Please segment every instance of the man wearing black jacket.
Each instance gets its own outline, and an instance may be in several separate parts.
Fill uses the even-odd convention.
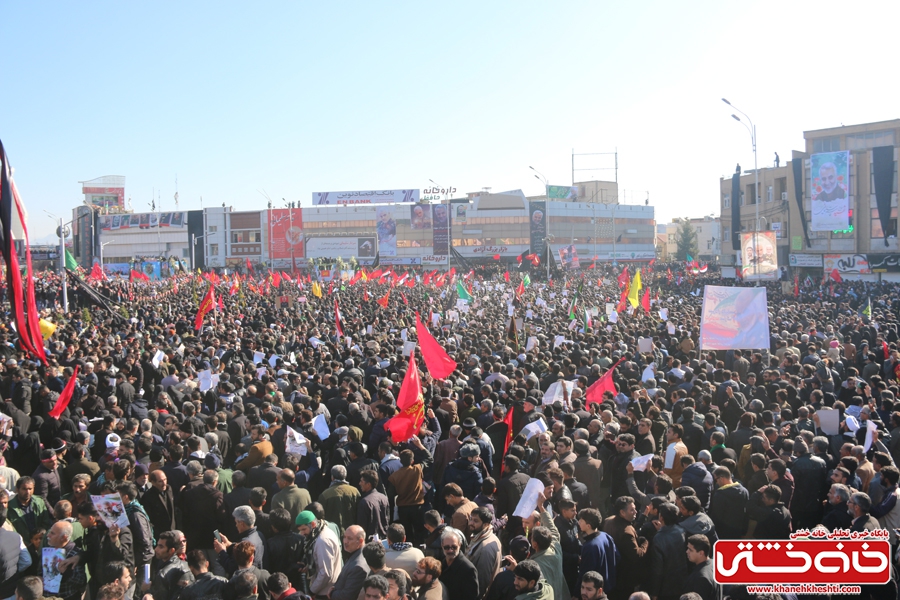
[[[781,501],[782,493],[781,488],[773,483],[763,487],[761,491],[754,492],[747,505],[747,511],[749,518],[757,522],[753,534],[754,539],[789,539],[791,531],[791,514]]]

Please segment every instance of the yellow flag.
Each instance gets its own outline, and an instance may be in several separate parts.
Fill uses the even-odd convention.
[[[640,269],[637,269],[633,278],[628,295],[629,303],[635,308],[639,305],[640,301],[639,295],[642,287]]]
[[[57,328],[57,325],[51,322],[44,319],[39,319],[39,327],[42,334],[43,339],[49,339],[53,334]]]
[[[318,282],[313,282],[312,287],[312,292],[315,297],[320,298],[321,298],[323,294],[322,293],[321,288]]]

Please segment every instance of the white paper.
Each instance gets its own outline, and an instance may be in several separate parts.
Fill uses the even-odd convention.
[[[558,347],[560,345],[565,342],[565,337],[561,335],[557,335],[554,339],[554,349]]]
[[[522,431],[526,433],[526,441],[532,437],[539,434],[547,431],[547,427],[543,419],[539,419],[523,427]]]
[[[417,343],[412,341],[408,342],[405,342],[403,346],[402,355],[407,357],[412,356],[415,350]]]
[[[292,364],[296,364],[296,356],[294,352],[292,351],[289,355],[289,362]]]
[[[301,434],[289,426],[286,431],[288,435],[286,437],[286,451],[290,453],[298,454],[301,456],[306,456],[308,449],[306,442],[306,438]]]
[[[439,325],[440,321],[440,314],[436,313],[433,313],[431,317],[432,323],[432,327],[436,327]]]
[[[281,358],[277,355],[273,354],[269,359],[269,365],[273,368],[275,368],[277,363],[278,358]]]
[[[322,342],[318,337],[312,336],[308,340],[314,348],[317,348]]]
[[[544,490],[544,485],[540,480],[532,478],[529,481],[521,496],[513,515],[518,517],[525,518],[529,518],[537,507],[539,498]]]
[[[218,373],[215,373],[211,375],[210,380],[211,386],[213,389],[217,388],[220,380],[220,377]]]
[[[326,420],[323,414],[318,414],[314,419],[312,423],[312,427],[321,440],[327,439],[330,435],[330,431]]]
[[[666,321],[668,320],[668,310],[667,308],[663,308],[659,310],[659,315],[661,319],[661,320]]]
[[[615,304],[613,303],[605,303],[605,313],[608,317],[613,313],[615,308]]]
[[[538,340],[535,336],[531,336],[527,338],[526,348],[526,352],[530,351],[538,345]]]
[[[840,432],[840,411],[833,409],[822,409],[816,412],[819,419],[819,426],[823,433],[827,435],[838,435]]]
[[[162,361],[165,357],[165,354],[161,350],[157,350],[154,356],[151,361],[154,367],[159,368]]]
[[[676,455],[676,451],[675,449],[676,443],[672,443],[667,446],[665,454],[665,460],[664,469],[672,469],[674,464],[674,460]]]
[[[117,383],[117,382],[116,378],[109,378],[109,385],[114,388],[116,387]]]
[[[307,297],[305,296],[301,296],[298,298],[298,302],[301,303],[306,303],[307,301]]]
[[[654,455],[652,454],[648,454],[646,455],[640,456],[631,460],[631,462],[634,471],[645,471],[650,463]]]
[[[647,353],[652,352],[652,338],[644,338],[642,337],[638,339],[638,349],[640,353]]]
[[[42,549],[42,564],[43,586],[44,592],[49,593],[58,593],[60,589],[63,574],[59,572],[58,563],[65,559],[66,550],[61,548],[46,547]]]
[[[405,328],[401,330],[400,335],[401,339],[404,343],[408,341],[408,328]]]
[[[550,292],[549,297],[551,300],[555,299],[556,295],[556,293],[554,292]]]
[[[254,364],[258,364],[264,361],[266,355],[262,352],[255,351],[253,357]]]
[[[366,334],[368,335],[372,335],[373,333],[373,326],[371,325],[367,325],[366,328]]]
[[[260,380],[267,372],[267,368],[265,367],[260,367],[256,369],[257,375]]]
[[[667,322],[667,330],[670,336],[675,334],[675,327],[673,323],[669,322]]]
[[[864,447],[864,451],[868,452],[874,442],[876,434],[877,429],[877,425],[872,421],[868,420],[865,440]]]
[[[610,313],[608,318],[610,323],[614,324],[617,323],[618,319],[618,312],[614,311]],[[608,330],[611,330],[611,327],[608,327]]]
[[[459,320],[459,314],[456,310],[451,310],[447,313],[448,317],[448,321],[453,322],[458,322]]]
[[[204,392],[212,388],[211,377],[211,370],[205,370],[200,372],[198,376],[199,388],[200,392]]]
[[[515,312],[515,307],[511,304],[507,306],[508,312],[508,316],[511,317],[513,316]]]
[[[184,356],[184,352],[185,348],[184,344],[181,344],[176,350],[176,351],[179,355]]]
[[[558,400],[565,403],[564,392],[563,393],[564,387],[567,392],[568,398],[570,398],[575,387],[575,381],[561,381],[563,382],[557,381],[552,383],[548,388],[543,397],[542,405],[549,405]]]
[[[468,301],[463,299],[457,299],[456,305],[455,306],[460,310],[468,305]]]

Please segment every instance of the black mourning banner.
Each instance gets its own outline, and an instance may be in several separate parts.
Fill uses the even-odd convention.
[[[893,158],[894,150],[893,146],[882,146],[873,148],[873,161],[874,189],[878,211],[884,237],[884,244],[888,247],[888,237],[896,235],[895,223],[891,217],[891,198],[893,187],[894,162]]]
[[[792,161],[792,165],[794,180],[794,192],[795,202],[797,203],[805,240],[807,248],[811,247],[808,232],[808,227],[803,204],[803,159],[796,158]]]
[[[732,240],[733,250],[737,251],[741,251],[741,207],[740,196],[741,192],[740,187],[740,174],[736,172],[732,178],[731,206],[732,210],[732,222],[731,226],[732,232]]]

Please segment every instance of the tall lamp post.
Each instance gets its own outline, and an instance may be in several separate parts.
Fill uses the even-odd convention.
[[[107,245],[112,243],[116,241],[114,240],[108,240],[110,241],[100,243],[100,250],[99,255],[100,267],[102,271],[104,269],[103,264],[103,248]]]
[[[546,240],[548,254],[547,255],[547,280],[550,281],[550,264],[553,259],[551,241],[555,238],[550,232],[550,211],[549,181],[544,175],[532,166],[528,168],[533,171],[535,178],[544,183],[545,189],[545,194],[547,197],[547,208],[545,216],[545,224],[547,232]]]
[[[760,201],[757,153],[757,139],[755,126],[750,118],[746,114],[731,103],[727,99],[722,98],[723,102],[730,106],[739,113],[746,119],[747,123],[735,114],[731,114],[732,118],[744,125],[747,129],[751,136],[752,147],[754,156],[754,175],[755,179],[754,190],[754,201],[756,209],[754,236],[754,253],[758,253],[757,248],[760,219],[759,212],[759,199]],[[758,268],[758,261],[754,260],[754,272],[757,286],[759,285]]]
[[[62,296],[64,313],[68,312],[67,279],[65,266],[66,262],[65,257],[65,239],[69,232],[67,225],[71,224],[71,221],[64,224],[63,219],[44,209],[44,212],[53,218],[58,219],[58,223],[57,234],[59,238],[59,270],[62,282]]]

